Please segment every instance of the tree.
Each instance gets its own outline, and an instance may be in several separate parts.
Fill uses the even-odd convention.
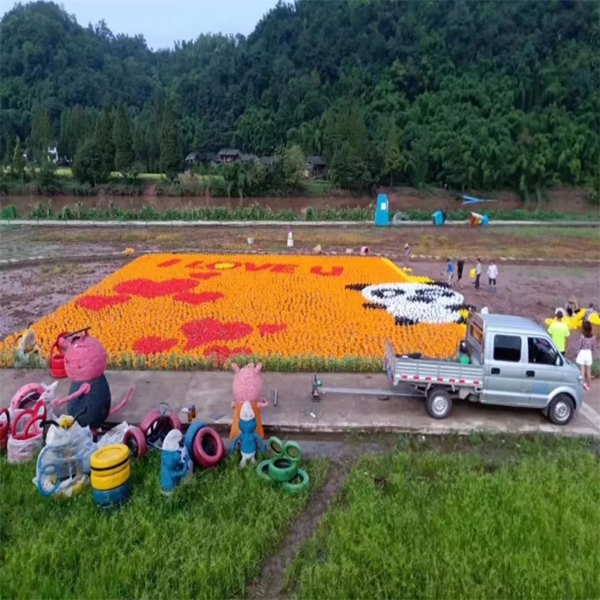
[[[14,148],[12,159],[11,169],[18,177],[22,179],[24,175],[25,167],[26,162],[23,156],[23,150],[21,146],[20,140],[17,136],[16,141]]]
[[[50,119],[47,110],[38,103],[33,108],[30,141],[30,148],[32,152],[32,157],[36,162],[41,163],[42,159],[46,157],[52,134]]]
[[[99,144],[94,138],[90,138],[80,146],[76,153],[73,166],[73,176],[81,183],[87,183],[93,186],[106,181],[106,177],[105,166]]]
[[[57,183],[56,166],[45,157],[42,161],[41,166],[37,174],[37,179],[40,189],[47,193],[55,193],[58,188]]]
[[[166,175],[169,180],[174,180],[181,171],[182,161],[179,133],[174,114],[170,103],[166,102],[164,110],[160,138],[160,161],[161,171]]]
[[[115,169],[125,175],[130,174],[135,160],[135,153],[133,147],[133,141],[131,131],[131,126],[125,105],[122,101],[118,107],[113,126],[113,137],[115,149]]]
[[[389,177],[389,185],[393,187],[395,178],[397,181],[403,171],[405,163],[405,158],[401,152],[399,140],[399,133],[395,124],[391,123],[389,127],[384,149],[383,164],[383,170],[382,174],[386,177]]]
[[[96,123],[95,132],[95,139],[101,159],[101,172],[97,181],[102,183],[108,181],[115,166],[115,146],[113,140],[113,121],[109,110],[105,108],[102,111]]]
[[[296,144],[285,149],[283,156],[283,166],[285,181],[290,187],[299,187],[303,179],[306,168],[306,157],[301,148]]]

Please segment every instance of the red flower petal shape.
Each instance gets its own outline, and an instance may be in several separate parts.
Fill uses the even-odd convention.
[[[193,279],[172,279],[159,282],[146,279],[137,279],[123,282],[115,287],[116,292],[126,294],[130,294],[150,299],[153,298],[175,294],[185,292],[190,290],[198,285],[197,281]]]
[[[174,338],[168,339],[164,339],[157,336],[149,336],[136,340],[133,344],[133,349],[136,353],[145,355],[165,352],[172,349],[177,344],[178,340]]]
[[[206,303],[214,302],[223,298],[225,296],[219,292],[203,292],[198,294],[191,292],[184,292],[174,296],[175,300],[183,302],[194,305],[198,305]]]
[[[107,296],[97,295],[88,295],[78,298],[75,302],[76,305],[87,310],[98,311],[104,308],[124,303],[130,300],[130,296],[125,295]]]
[[[260,334],[264,336],[278,333],[287,329],[287,324],[262,324],[258,326]]]
[[[220,277],[222,273],[218,272],[205,272],[207,273],[199,272],[195,272],[188,275],[193,278],[199,280],[207,280],[216,277]]]
[[[240,322],[228,322],[224,323],[214,319],[207,318],[189,322],[183,325],[181,329],[187,339],[186,350],[193,349],[215,341],[228,341],[240,339],[249,335],[252,331],[252,326],[246,323]]]
[[[328,276],[340,276],[343,274],[344,268],[339,266],[332,267],[330,271],[324,271],[322,266],[315,266],[310,269],[310,273],[315,275]]]
[[[242,355],[251,355],[252,353],[251,348],[243,347],[229,348],[225,346],[216,345],[205,348],[204,356],[209,358],[214,357],[219,362],[224,362],[231,357]]]
[[[165,268],[171,266],[172,266],[182,261],[178,258],[174,258],[169,260],[168,260],[158,264],[157,266],[160,267]]]

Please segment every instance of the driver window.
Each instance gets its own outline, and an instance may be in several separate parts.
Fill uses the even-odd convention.
[[[556,366],[557,362],[558,353],[546,339],[542,338],[528,337],[528,357],[529,363],[536,364],[542,364]],[[562,359],[559,363],[562,364]]]

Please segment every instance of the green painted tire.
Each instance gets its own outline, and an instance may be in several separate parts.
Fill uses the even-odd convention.
[[[274,455],[279,456],[283,454],[284,445],[282,441],[278,438],[274,436],[268,439],[267,445],[269,449]]]
[[[302,451],[300,446],[298,443],[291,441],[284,443],[283,452],[283,456],[293,461],[298,462],[302,459]]]
[[[269,476],[273,481],[282,483],[292,480],[298,474],[298,462],[280,456],[270,459],[268,470]]]
[[[301,493],[307,491],[310,483],[310,479],[308,473],[302,469],[298,469],[297,475],[293,480],[283,483],[283,488],[287,493],[294,494]]]
[[[268,473],[269,465],[271,460],[264,460],[257,465],[255,470],[259,478],[267,482],[272,483],[272,481]]]

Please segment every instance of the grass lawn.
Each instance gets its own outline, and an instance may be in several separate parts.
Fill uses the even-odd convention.
[[[385,458],[366,458],[356,465],[335,507],[329,512],[315,537],[302,549],[288,575],[288,589],[302,598],[420,598],[503,599],[600,598],[600,463],[589,442],[571,440],[543,442],[524,441],[507,453],[500,448],[488,454],[419,452],[409,449]]]
[[[250,469],[240,470],[234,460],[213,472],[202,472],[168,498],[161,495],[159,483],[160,456],[155,453],[132,467],[133,494],[129,505],[115,511],[101,511],[94,505],[91,492],[67,502],[42,498],[30,481],[35,473],[35,462],[17,466],[0,461],[0,598],[212,598],[243,597],[248,582],[259,575],[262,561],[274,551],[292,521],[306,503],[308,495],[290,496],[266,484]],[[307,464],[313,491],[321,485],[326,475],[327,461],[319,460]]]

